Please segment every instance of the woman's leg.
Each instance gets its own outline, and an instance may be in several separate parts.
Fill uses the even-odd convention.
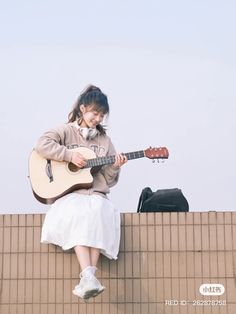
[[[90,256],[91,266],[95,266],[96,267],[100,254],[100,249],[94,248],[91,247],[90,250]]]
[[[86,268],[88,266],[96,266],[100,255],[100,250],[96,248],[89,247],[77,245],[77,246],[74,247],[75,252],[80,265],[82,270]]]
[[[86,267],[91,266],[90,248],[89,247],[77,245],[77,246],[74,247],[75,252],[80,265],[82,272]]]
[[[99,294],[104,291],[105,287],[102,286],[95,276],[96,268],[97,270],[96,265],[100,254],[100,250],[95,248],[84,246],[83,246],[78,245],[74,247],[74,249],[82,271],[81,272],[80,277],[81,279],[79,285],[75,286],[73,293],[79,297],[86,299],[97,296]]]

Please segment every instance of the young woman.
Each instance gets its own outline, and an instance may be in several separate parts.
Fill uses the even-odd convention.
[[[94,151],[97,157],[102,157],[114,155],[116,160],[114,164],[102,166],[93,176],[93,184],[91,188],[77,190],[58,199],[54,203],[46,214],[42,230],[41,242],[48,243],[52,243],[60,246],[65,250],[74,248],[77,257],[81,268],[80,280],[79,284],[75,286],[73,293],[79,297],[85,299],[96,296],[105,289],[98,280],[95,275],[97,262],[101,253],[111,259],[117,259],[120,237],[120,214],[107,197],[110,188],[117,183],[121,166],[128,161],[126,156],[121,154],[117,154],[111,141],[102,125],[103,120],[109,113],[109,106],[107,97],[97,86],[89,85],[79,97],[73,109],[70,113],[68,123],[54,129],[49,130],[40,137],[35,148],[36,151],[45,158],[54,160],[71,162],[79,168],[86,166],[87,159],[74,148],[81,147],[87,147]]]

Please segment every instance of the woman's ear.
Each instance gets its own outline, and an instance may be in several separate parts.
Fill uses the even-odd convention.
[[[85,113],[85,108],[84,104],[81,104],[80,107],[79,107],[81,112],[84,113]]]

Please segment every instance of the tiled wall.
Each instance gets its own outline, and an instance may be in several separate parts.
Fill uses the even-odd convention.
[[[118,261],[110,261],[103,257],[99,262],[97,275],[106,289],[104,293],[86,303],[76,298],[71,292],[78,279],[80,270],[75,255],[73,251],[63,252],[58,248],[52,245],[40,244],[40,233],[44,215],[0,215],[0,314],[122,314],[146,314],[150,313],[191,314],[236,314],[236,212],[197,212],[191,213],[122,214],[122,233],[120,251]],[[199,293],[199,286],[203,283],[219,283],[224,285],[225,293],[219,297],[203,296]]]

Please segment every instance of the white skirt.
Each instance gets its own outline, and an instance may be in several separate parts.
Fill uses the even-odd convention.
[[[102,254],[111,259],[117,259],[119,249],[120,237],[120,213],[109,200],[99,195],[85,195],[74,192],[67,195],[57,200],[50,208],[46,214],[42,229],[41,240],[42,243],[52,243],[59,246],[64,250],[67,250],[77,245],[92,247],[100,249]]]

